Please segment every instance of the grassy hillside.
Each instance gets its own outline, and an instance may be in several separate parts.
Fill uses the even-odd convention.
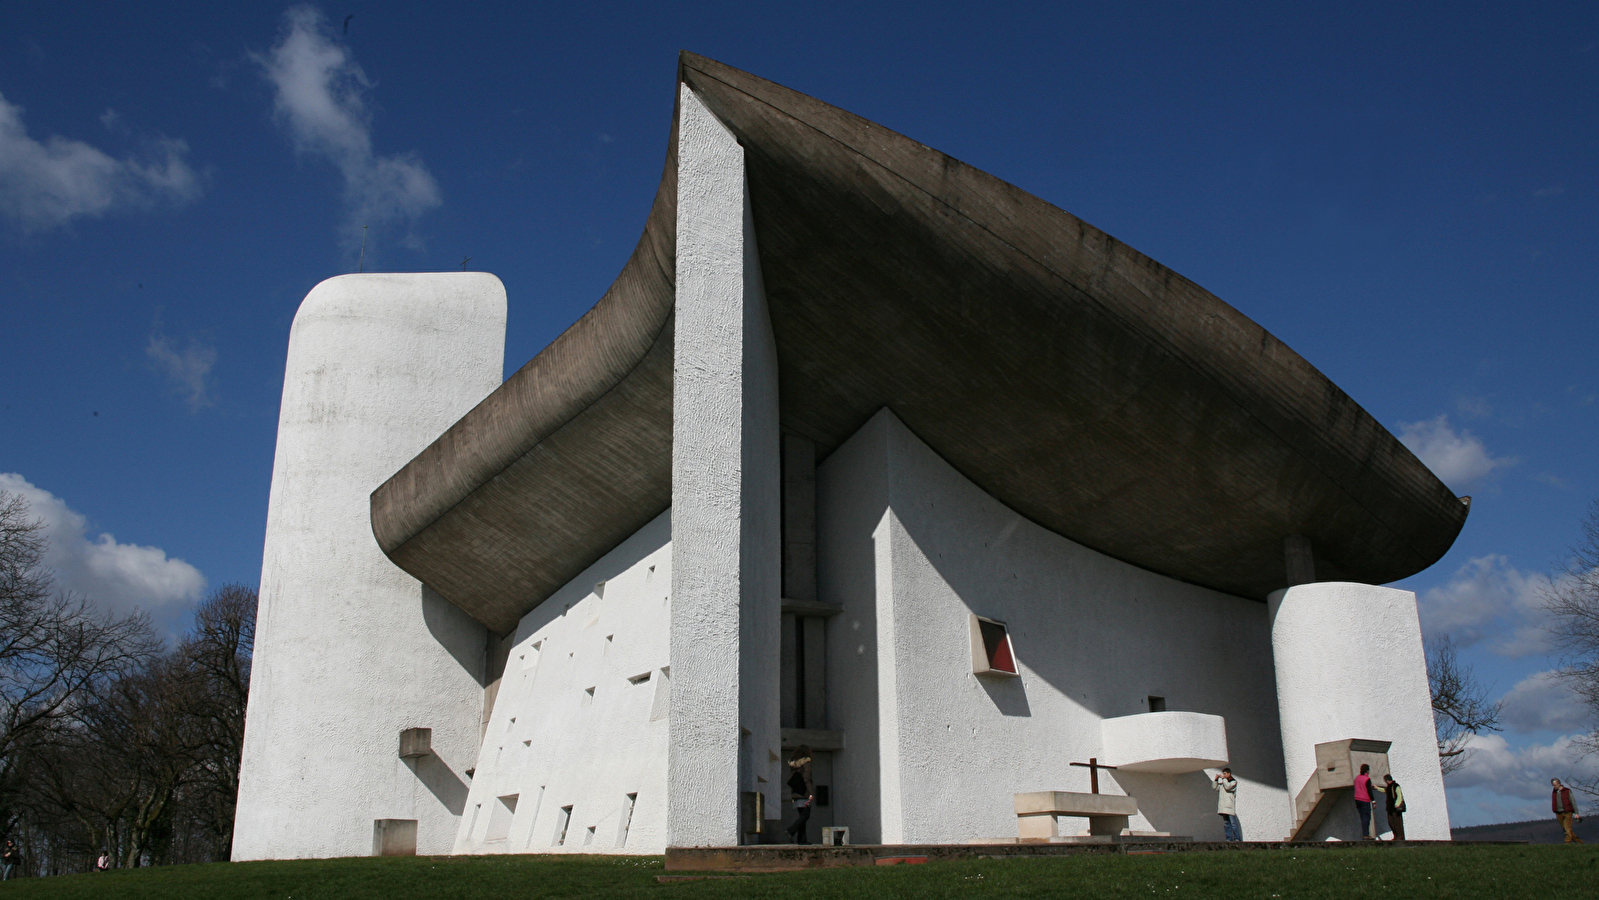
[[[938,898],[1188,898],[1192,900],[1414,898],[1537,898],[1587,895],[1599,881],[1599,848],[1561,845],[1314,849],[961,861],[913,866],[837,869],[659,884],[660,858],[518,856],[514,857],[353,859],[179,866],[0,883],[0,899],[77,900],[128,898],[171,900],[421,900],[583,897],[634,898],[710,897],[815,900],[862,897],[931,900]]]

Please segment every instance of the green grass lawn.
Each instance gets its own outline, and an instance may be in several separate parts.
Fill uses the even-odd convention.
[[[1185,853],[1153,855],[1089,855],[1048,858],[938,862],[923,865],[816,870],[680,883],[656,883],[663,866],[659,857],[509,856],[432,860],[428,858],[350,859],[178,866],[0,883],[0,898],[40,898],[44,900],[143,898],[167,900],[449,900],[515,900],[564,897],[668,898],[681,897],[758,897],[764,900],[872,897],[929,900],[942,897],[1213,898],[1228,900],[1310,898],[1420,900],[1428,898],[1536,898],[1540,900],[1599,897],[1599,850],[1594,846],[1476,846]]]

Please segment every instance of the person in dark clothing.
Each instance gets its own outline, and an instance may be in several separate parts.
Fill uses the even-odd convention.
[[[1392,841],[1406,841],[1403,818],[1406,808],[1404,796],[1399,783],[1393,779],[1392,774],[1384,774],[1384,787],[1380,788],[1386,795],[1386,809],[1388,822],[1393,835]]]
[[[788,762],[791,772],[787,784],[797,816],[796,820],[787,828],[787,832],[794,842],[801,845],[808,844],[807,825],[814,801],[814,788],[811,769],[811,753],[807,746],[802,745],[795,749]]]
[[[1551,780],[1553,789],[1552,794],[1552,809],[1564,831],[1566,843],[1584,843],[1581,839],[1575,835],[1571,824],[1574,818],[1579,824],[1582,820],[1572,800],[1570,789],[1564,786],[1558,777]]]
[[[0,853],[0,880],[8,880],[22,861],[22,854],[13,841],[7,840],[3,849]]]

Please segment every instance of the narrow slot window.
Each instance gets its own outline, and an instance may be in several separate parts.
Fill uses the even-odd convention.
[[[670,700],[670,676],[669,667],[661,667],[660,672],[660,678],[655,680],[655,685],[650,716],[650,722],[669,718]]]
[[[557,822],[557,826],[554,846],[562,846],[565,844],[567,832],[573,810],[573,806],[570,805],[561,807]]]
[[[625,795],[625,800],[620,817],[620,826],[616,842],[616,849],[625,848],[630,827],[637,799],[637,793],[630,793]]]
[[[540,810],[542,806],[542,801],[545,791],[545,786],[540,786],[535,801],[535,805],[532,811],[528,829],[526,844],[524,849],[531,847],[534,837],[534,830],[536,827]]]

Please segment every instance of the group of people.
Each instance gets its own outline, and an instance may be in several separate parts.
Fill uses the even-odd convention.
[[[1404,818],[1406,803],[1400,784],[1389,774],[1383,774],[1384,783],[1380,787],[1371,780],[1369,764],[1362,764],[1353,785],[1356,809],[1360,818],[1362,837],[1366,840],[1375,840],[1371,827],[1374,792],[1384,794],[1387,819],[1395,841],[1405,841]],[[1224,840],[1230,842],[1243,840],[1236,808],[1237,781],[1229,768],[1225,767],[1213,779],[1213,788],[1218,794],[1217,811],[1223,822]]]
[[[1362,840],[1375,840],[1371,826],[1373,801],[1373,791],[1385,794],[1385,803],[1387,819],[1395,841],[1405,841],[1403,817],[1406,808],[1403,794],[1399,784],[1386,772],[1383,777],[1385,783],[1381,786],[1376,785],[1369,776],[1370,764],[1362,764],[1354,782],[1354,794],[1357,811],[1361,822]]]
[[[1370,764],[1362,764],[1354,781],[1354,798],[1363,840],[1376,840],[1372,826],[1374,794],[1382,794],[1388,825],[1395,841],[1406,841],[1404,819],[1407,808],[1405,796],[1400,785],[1390,773],[1383,773],[1381,786],[1370,777]],[[815,792],[811,770],[811,752],[802,745],[792,753],[788,762],[790,773],[787,785],[797,815],[786,831],[794,843],[808,844],[807,825],[815,800]],[[1213,788],[1217,793],[1217,812],[1222,820],[1224,840],[1230,842],[1242,841],[1241,825],[1237,813],[1238,782],[1228,766],[1213,778]],[[1565,842],[1583,843],[1572,831],[1572,821],[1581,822],[1569,788],[1553,778],[1552,808],[1565,834]]]
[[[1400,785],[1388,772],[1383,775],[1383,784],[1379,786],[1371,778],[1369,764],[1362,764],[1354,781],[1354,798],[1363,840],[1376,840],[1372,827],[1374,793],[1383,794],[1387,820],[1395,841],[1405,841],[1404,815],[1407,803]],[[1213,778],[1213,787],[1218,793],[1217,811],[1223,822],[1224,840],[1229,841],[1242,841],[1241,830],[1236,811],[1237,782],[1229,767]],[[1564,832],[1566,843],[1583,843],[1572,830],[1572,821],[1582,822],[1572,798],[1571,792],[1557,777],[1552,782],[1552,810]]]

